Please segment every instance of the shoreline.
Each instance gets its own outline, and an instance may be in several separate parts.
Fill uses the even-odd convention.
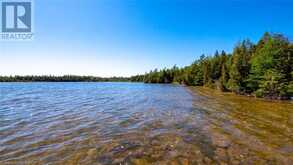
[[[195,93],[197,92],[193,90],[195,90],[202,89],[218,95],[220,94],[225,95],[241,97],[245,98],[249,98],[254,100],[267,101],[284,102],[292,102],[293,104],[293,97],[292,97],[288,99],[276,99],[264,97],[258,97],[251,95],[239,94],[229,91],[222,91],[208,87],[202,86],[193,86],[181,85],[191,91],[192,93],[195,92]]]
[[[185,84],[175,83],[170,83],[168,84],[178,85],[189,89],[194,88],[200,88],[208,90],[212,90],[213,92],[217,92],[225,94],[232,94],[236,96],[239,96],[248,98],[259,99],[265,101],[289,101],[289,102],[293,101],[293,97],[284,98],[276,97],[257,97],[253,95],[249,94],[239,94],[229,91],[223,91],[209,87],[205,86],[189,86]],[[140,82],[122,81],[0,81],[0,84],[5,83],[133,83],[152,84],[167,84],[165,83],[148,83]]]

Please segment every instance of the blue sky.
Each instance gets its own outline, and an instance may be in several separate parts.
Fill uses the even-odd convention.
[[[0,75],[61,75],[68,74],[101,76],[105,77],[114,76],[128,76],[146,72],[155,68],[171,67],[175,64],[179,66],[189,65],[202,54],[211,54],[217,50],[224,50],[231,53],[236,42],[248,38],[255,42],[260,38],[265,31],[282,33],[291,38],[293,37],[293,2],[289,0],[250,0],[210,1],[196,0],[190,1],[184,0],[67,0],[34,0],[34,22],[35,40],[26,42],[0,42]]]

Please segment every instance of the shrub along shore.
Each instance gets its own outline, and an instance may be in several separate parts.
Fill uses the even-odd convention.
[[[224,51],[216,51],[213,56],[207,56],[203,55],[189,66],[182,68],[178,68],[176,65],[172,68],[159,70],[155,69],[143,75],[139,75],[131,77],[131,81],[135,82],[156,83],[177,83],[189,86],[206,86],[223,91],[230,91],[238,94],[247,95],[252,95],[258,97],[263,97],[273,99],[289,99],[293,97],[293,44],[283,34],[275,34],[265,33],[259,41],[255,44],[247,39],[237,43],[232,53],[227,53]]]

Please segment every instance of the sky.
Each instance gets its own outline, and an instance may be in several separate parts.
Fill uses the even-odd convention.
[[[155,68],[161,69],[175,65],[182,67],[190,64],[202,54],[211,55],[217,50],[224,50],[231,53],[236,43],[243,39],[250,39],[255,43],[266,31],[285,34],[288,38],[293,38],[293,1],[289,0],[229,0],[224,1],[214,0],[115,0],[34,0],[34,41],[0,41],[0,75],[88,75],[105,77],[118,76],[129,76],[144,73]]]

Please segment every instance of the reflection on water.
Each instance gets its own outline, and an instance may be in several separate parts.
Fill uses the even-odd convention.
[[[260,100],[228,94],[216,93],[214,91],[202,88],[186,88],[174,85],[163,85],[116,83],[1,83],[0,88],[0,164],[96,164],[100,165],[115,164],[216,164],[224,163],[229,164],[289,164],[293,159],[293,104],[289,102],[273,102]]]

